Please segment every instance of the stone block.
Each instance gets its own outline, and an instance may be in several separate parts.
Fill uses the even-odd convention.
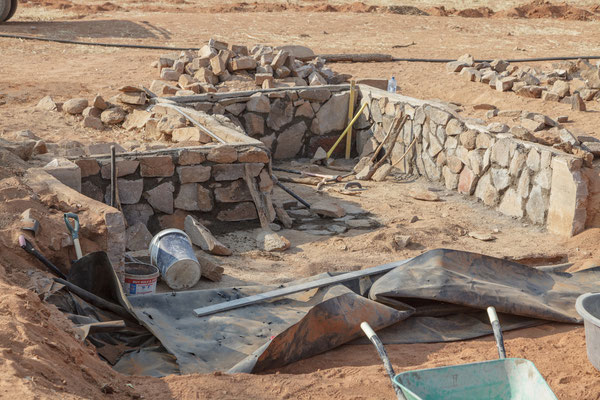
[[[454,136],[459,135],[464,132],[466,128],[462,122],[455,118],[451,118],[448,122],[446,126],[446,134],[450,136]]]
[[[250,149],[243,150],[238,152],[238,162],[243,163],[265,163],[265,164],[269,162],[269,156],[265,150],[258,148],[248,148]]]
[[[539,171],[540,167],[540,155],[538,151],[534,148],[532,148],[529,152],[526,162],[529,169],[535,172]]]
[[[98,163],[95,159],[82,159],[80,160],[76,160],[75,163],[80,169],[81,173],[81,178],[85,178],[90,176],[97,175],[100,171],[100,167]]]
[[[331,96],[331,97],[319,110],[316,115],[316,118],[318,122],[319,132],[314,132],[318,134],[326,134],[333,131],[340,131],[344,129],[347,122],[349,93],[339,93]]]
[[[126,159],[122,160],[116,160],[115,164],[117,171],[117,178],[129,175],[135,173],[139,165],[139,161],[135,160],[129,160]],[[110,162],[102,163],[101,172],[102,178],[109,180],[111,179],[111,169]]]
[[[151,241],[153,237],[144,224],[138,222],[138,223],[134,225],[129,227],[126,232],[127,240],[127,249],[131,251],[147,250]]]
[[[209,153],[207,155],[207,160],[216,163],[223,164],[234,163],[238,158],[237,151],[235,147],[228,145],[219,145],[210,149]]]
[[[129,227],[140,223],[147,226],[150,216],[154,215],[154,211],[150,205],[146,203],[136,203],[138,204],[124,205],[123,208],[123,213]]]
[[[252,201],[252,197],[249,190],[247,185],[243,179],[239,179],[234,181],[229,184],[214,189],[215,198],[217,202],[226,203],[234,203],[246,201]]]
[[[169,177],[173,175],[175,167],[171,156],[153,156],[151,157],[146,157],[140,158],[140,173],[142,177]]]
[[[278,131],[293,120],[294,108],[292,102],[288,101],[284,99],[278,99],[273,102],[269,114],[267,118],[267,126],[276,131]]]
[[[255,59],[251,57],[247,56],[243,56],[241,57],[237,57],[232,59],[231,62],[231,67],[232,71],[248,70],[252,70],[256,68],[257,67],[257,63]]]
[[[476,186],[478,177],[468,168],[464,167],[459,177],[458,190],[461,193],[471,195],[474,191]]]
[[[533,223],[542,225],[545,221],[546,211],[548,207],[548,203],[547,199],[544,195],[541,188],[538,186],[534,186],[530,194],[525,208],[526,208],[527,215]]]
[[[476,190],[475,191],[475,196],[481,200],[485,205],[492,207],[496,206],[499,200],[499,194],[498,190],[494,187],[492,183],[491,174],[486,174],[478,181]]]
[[[178,165],[188,165],[201,164],[206,160],[206,156],[203,152],[191,150],[181,150],[179,154]]]
[[[81,114],[88,105],[88,100],[84,98],[76,98],[65,101],[62,106],[62,110],[67,113],[73,115],[77,114]]]
[[[244,117],[246,133],[251,136],[260,136],[264,134],[265,128],[265,121],[263,117],[257,114],[249,112],[244,114]]]
[[[323,103],[328,100],[331,96],[331,92],[327,89],[322,89],[318,88],[312,89],[305,89],[298,92],[300,98],[307,100],[311,102]]]
[[[89,181],[87,181],[82,183],[82,188],[81,193],[86,196],[90,198],[100,202],[104,202],[104,194],[100,188]]]
[[[181,184],[179,187],[179,191],[174,201],[174,207],[178,209],[189,211],[199,211],[198,200],[198,185],[195,183],[190,183],[186,184]]]
[[[444,166],[442,169],[442,175],[444,178],[444,182],[447,189],[452,190],[456,190],[458,186],[459,178],[459,174],[455,173],[452,172],[448,166]],[[461,165],[462,167],[462,162]]]
[[[196,166],[185,166],[177,167],[177,171],[179,176],[180,183],[184,184],[189,183],[193,183],[204,182],[209,180],[211,176],[211,166],[194,165]]]
[[[118,199],[121,204],[135,204],[139,202],[141,198],[143,190],[143,179],[132,180],[118,179],[117,180]],[[111,184],[107,188],[105,196],[105,201],[107,204],[110,202],[111,190]]]
[[[509,188],[504,195],[500,203],[498,210],[502,213],[509,216],[517,218],[522,218],[524,214],[523,209],[523,200],[514,188]]]
[[[212,142],[213,139],[207,134],[199,129],[200,128],[193,126],[195,127],[187,127],[177,128],[173,130],[172,135],[172,141],[177,142],[198,142],[204,144]]]
[[[588,194],[587,185],[579,169],[571,170],[569,167],[569,160],[561,157],[554,157],[552,160],[552,187],[550,193],[547,221],[547,226],[549,231],[558,235],[571,236],[580,232],[584,229],[587,214],[586,209],[586,201]]]
[[[294,158],[302,148],[304,136],[307,129],[306,125],[304,121],[300,121],[290,127],[280,134],[277,140],[277,144],[274,155],[274,159],[283,159]]]
[[[505,189],[510,186],[511,180],[510,175],[507,169],[501,168],[491,168],[490,172],[493,184],[496,189],[501,192]]]
[[[214,181],[231,181],[243,178],[244,174],[244,164],[219,164],[212,167],[213,177]],[[248,163],[251,168],[251,176],[255,177],[258,175],[263,167],[263,163]]]
[[[426,106],[425,111],[426,115],[430,117],[433,122],[439,125],[445,126],[452,117],[452,115],[447,112],[440,109],[436,107],[430,106]]]
[[[269,99],[265,94],[260,93],[256,93],[251,96],[249,101],[246,103],[246,107],[247,111],[253,112],[264,113],[269,113],[271,107]]]
[[[218,213],[217,218],[218,220],[228,222],[232,222],[249,220],[253,220],[258,218],[258,217],[254,203],[250,202],[244,202],[242,203],[238,203],[233,206],[223,210]]]
[[[491,161],[497,164],[502,167],[508,167],[510,162],[510,151],[511,143],[509,139],[501,139],[495,143],[492,147],[491,156]]]
[[[145,193],[147,201],[151,205],[153,209],[167,214],[173,214],[173,195],[175,188],[171,182],[166,182],[157,186],[150,190]]]
[[[473,130],[468,130],[460,134],[459,138],[460,144],[468,150],[472,150],[476,148],[476,140],[478,135],[477,131]]]
[[[51,175],[67,186],[81,193],[81,180],[82,176],[80,167],[76,164],[64,158],[58,158],[51,161],[42,168]]]

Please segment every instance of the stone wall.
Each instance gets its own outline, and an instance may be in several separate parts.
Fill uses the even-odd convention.
[[[189,102],[185,105],[209,114],[220,114],[227,117],[244,130],[250,137],[260,140],[272,153],[273,159],[288,159],[304,157],[311,158],[319,147],[329,149],[347,125],[349,96],[349,85],[331,85],[319,87],[293,87],[274,90],[260,90],[242,97],[237,93],[220,93],[209,95],[194,96],[202,101]],[[344,146],[339,146],[336,154],[343,154]]]
[[[370,154],[383,139],[395,116],[405,112],[411,119],[404,127],[391,156],[392,163],[399,159],[415,138],[415,144],[399,167],[402,172],[417,174],[433,181],[440,182],[448,188],[478,199],[488,206],[496,209],[506,215],[546,226],[550,232],[565,235],[576,234],[591,224],[600,216],[588,200],[589,188],[592,182],[598,182],[596,169],[584,168],[581,159],[546,146],[519,140],[508,134],[495,134],[488,131],[486,127],[468,123],[444,104],[411,98],[360,85],[360,102],[369,104],[364,115],[357,122],[356,138],[358,151],[364,156]],[[595,183],[594,193],[600,193],[600,185]]]
[[[258,219],[257,212],[244,177],[245,167],[249,167],[251,176],[256,179],[259,189],[269,199],[267,207],[271,207],[270,195],[273,184],[269,171],[269,155],[265,149],[250,145],[212,145],[193,148],[170,149],[147,153],[131,153],[119,154],[116,161],[119,198],[129,229],[141,223],[153,234],[165,228],[182,228],[185,216],[191,214],[210,225],[220,222],[226,223]],[[81,171],[81,190],[83,194],[101,202],[110,203],[110,158],[105,155],[95,158],[81,158],[75,161]],[[134,232],[127,235],[130,239]]]

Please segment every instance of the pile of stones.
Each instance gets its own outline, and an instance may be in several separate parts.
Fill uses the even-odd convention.
[[[170,95],[181,96],[224,91],[229,91],[231,86],[248,89],[302,86],[316,86],[343,82],[347,76],[337,74],[325,65],[325,60],[315,55],[311,49],[301,46],[284,46],[276,47],[257,45],[250,49],[246,46],[230,44],[212,39],[197,52],[189,51],[161,56],[153,65],[159,70],[160,79],[152,82],[150,90],[159,96],[166,96]]]
[[[600,100],[600,67],[582,59],[576,62],[566,61],[551,64],[550,68],[541,69],[528,66],[519,67],[506,61],[498,59],[491,62],[485,62],[475,63],[471,55],[465,54],[456,61],[449,62],[446,66],[448,72],[459,74],[469,81],[484,83],[501,92],[512,91],[521,96],[571,104],[573,110],[580,111],[586,111],[585,101]]]
[[[142,88],[133,86],[124,86],[119,89],[120,93],[107,101],[101,95],[97,95],[90,101],[86,98],[74,98],[62,103],[55,102],[51,96],[46,96],[39,101],[36,107],[37,109],[47,111],[61,111],[65,113],[81,119],[83,127],[101,130],[107,127],[120,125],[125,121],[128,114],[134,110],[144,108],[148,100],[145,92]],[[126,124],[122,125],[127,129],[131,128]]]

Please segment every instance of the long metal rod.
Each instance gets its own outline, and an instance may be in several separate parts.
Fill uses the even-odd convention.
[[[160,102],[156,105],[164,106],[175,110],[185,117],[187,119],[194,125],[220,143],[225,144],[226,142],[215,134],[202,125],[179,107],[175,105],[166,103],[160,103]]]
[[[116,150],[114,145],[112,145],[110,149],[111,151],[111,159],[110,163],[111,167],[111,207],[115,207],[117,202],[116,199],[116,184],[117,180],[116,178],[117,174],[116,169]]]
[[[331,148],[327,153],[327,158],[331,157],[332,154],[335,149],[349,131],[351,131],[353,125],[361,114],[367,105],[366,101],[361,107],[354,117],[349,123],[345,130],[342,132],[337,140]]]
[[[278,181],[280,180],[274,179],[275,184],[295,199],[301,203],[306,207],[310,209],[311,205],[299,196],[293,192],[293,191],[282,184],[282,183]]]
[[[76,285],[63,279],[59,278],[53,278],[54,281],[63,285],[67,287],[70,291],[83,299],[100,308],[106,310],[110,311],[122,317],[127,319],[131,319],[131,315],[125,308],[121,306],[108,301]]]
[[[396,262],[382,265],[362,270],[347,273],[310,282],[282,288],[267,292],[204,307],[194,309],[194,313],[199,317],[205,316],[250,305],[304,291],[308,290],[345,282],[367,276],[385,273],[407,262],[409,260],[404,260]]]
[[[325,89],[329,91],[337,91],[348,90],[351,86],[348,84],[341,84],[337,85],[307,86],[298,86],[286,88],[279,88],[259,89],[235,92],[213,93],[189,96],[181,96],[163,97],[163,99],[179,103],[189,103],[205,101],[213,101],[238,97],[250,96],[256,93],[288,92],[290,91],[315,90]]]

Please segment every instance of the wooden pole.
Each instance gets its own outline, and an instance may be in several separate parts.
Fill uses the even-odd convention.
[[[327,158],[331,157],[332,154],[335,149],[345,136],[352,127],[352,126],[356,121],[367,105],[367,103],[365,102],[346,128],[342,133],[334,144],[331,148],[327,153]]]
[[[354,112],[355,92],[356,88],[356,84],[354,80],[351,81],[350,92],[349,103],[348,122],[349,126],[353,118]],[[350,157],[352,141],[352,125],[346,137],[346,144],[345,159],[349,159]]]

